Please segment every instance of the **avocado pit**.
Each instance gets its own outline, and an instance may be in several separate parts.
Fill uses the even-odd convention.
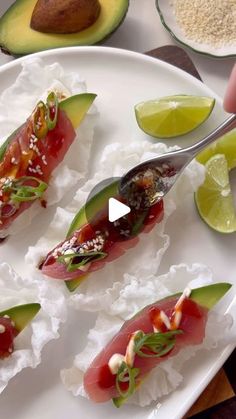
[[[59,34],[69,34],[81,31],[89,27],[94,23],[95,23],[99,16],[101,8],[100,4],[98,0],[38,0],[33,11],[30,24],[31,28],[39,32]]]

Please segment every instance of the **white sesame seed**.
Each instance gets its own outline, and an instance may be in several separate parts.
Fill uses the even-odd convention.
[[[174,14],[179,25],[187,38],[196,42],[211,45],[219,48],[225,45],[229,45],[236,42],[236,4],[235,0],[172,0],[171,4],[174,10]]]
[[[1,334],[5,333],[6,329],[5,326],[0,324],[0,334]]]

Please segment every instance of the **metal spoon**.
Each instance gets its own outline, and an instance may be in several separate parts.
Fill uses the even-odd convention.
[[[201,150],[231,130],[236,127],[236,115],[233,114],[214,130],[200,141],[192,146],[164,154],[152,159],[146,161],[134,167],[121,177],[120,186],[119,186],[121,195],[125,197],[131,207],[136,209],[143,208],[147,208],[153,205],[165,196],[172,187],[184,169]]]

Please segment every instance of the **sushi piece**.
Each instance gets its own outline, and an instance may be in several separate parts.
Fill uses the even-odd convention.
[[[102,269],[106,263],[111,262],[121,256],[130,248],[134,247],[139,241],[138,235],[143,232],[147,233],[153,228],[155,224],[161,222],[164,212],[163,201],[161,201],[147,210],[137,210],[133,209],[129,214],[112,223],[108,219],[108,200],[111,196],[121,200],[119,196],[119,181],[116,181],[103,189],[97,194],[81,209],[72,222],[66,239],[53,249],[46,257],[40,267],[45,275],[58,279],[65,280],[70,291],[76,289],[86,274]],[[86,221],[89,217],[90,222]]]
[[[26,304],[17,306],[0,312],[0,360],[10,357],[14,350],[14,340],[19,333],[26,327],[37,314],[41,308],[40,304],[36,303]]]
[[[176,355],[182,348],[201,344],[205,336],[205,329],[209,311],[225,294],[231,288],[231,284],[225,283],[217,283],[192,290],[187,287],[182,294],[175,294],[146,307],[125,323],[120,330],[100,353],[95,358],[85,373],[83,381],[84,388],[90,400],[97,403],[113,400],[116,407],[120,407],[136,391],[153,368],[170,357]]]
[[[48,96],[46,102],[40,101],[26,122],[13,133],[3,144],[0,148],[0,238],[4,238],[8,235],[7,230],[15,219],[24,211],[28,208],[37,200],[41,200],[42,206],[45,207],[46,203],[43,199],[43,195],[47,188],[50,181],[50,177],[52,173],[62,160],[76,137],[75,129],[79,126],[83,118],[97,95],[91,94],[83,94],[72,96],[59,102],[56,94],[52,91]]]

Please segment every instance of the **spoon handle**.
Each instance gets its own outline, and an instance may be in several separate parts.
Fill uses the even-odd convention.
[[[199,142],[185,149],[185,151],[191,153],[193,157],[197,154],[204,148],[211,143],[217,140],[218,138],[227,133],[233,129],[236,128],[236,115],[232,113],[232,115],[225,120],[225,121],[209,134],[205,137]]]

